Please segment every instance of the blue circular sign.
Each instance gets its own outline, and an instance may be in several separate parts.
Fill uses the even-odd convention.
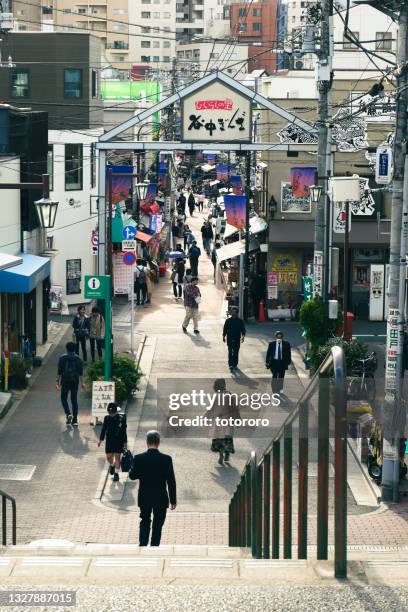
[[[123,263],[130,266],[135,264],[136,260],[136,256],[134,252],[130,251],[123,254]]]
[[[128,225],[123,228],[122,232],[122,236],[124,240],[131,240],[135,239],[136,233],[136,227]]]

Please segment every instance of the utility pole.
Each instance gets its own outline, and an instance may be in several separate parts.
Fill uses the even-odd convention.
[[[320,284],[322,288],[322,295],[328,300],[329,280],[328,270],[330,257],[327,247],[330,241],[326,238],[330,229],[330,211],[327,206],[328,180],[331,170],[331,130],[330,126],[331,114],[332,61],[333,47],[333,0],[322,0],[322,11],[320,23],[321,36],[318,60],[318,83],[319,97],[318,101],[319,129],[318,160],[318,182],[322,188],[320,200],[316,206],[315,215],[315,262],[317,254],[322,254],[323,278],[317,278],[317,266],[314,270],[314,285]]]
[[[407,82],[407,36],[408,2],[401,3],[397,48],[397,65],[399,69],[397,76],[397,91],[396,122],[394,149],[394,177],[392,187],[392,200],[389,279],[388,288],[389,311],[387,318],[387,343],[384,412],[383,422],[384,430],[383,445],[382,500],[399,502],[399,449],[401,433],[405,423],[405,417],[402,406],[402,384],[403,364],[402,343],[405,320],[405,279],[408,227],[408,170],[407,147],[407,107],[408,103]]]

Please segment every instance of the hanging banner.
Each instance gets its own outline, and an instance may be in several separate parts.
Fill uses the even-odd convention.
[[[182,119],[181,140],[196,142],[252,142],[252,105],[250,99],[217,80],[210,85],[202,88],[183,98],[181,102],[181,115]]]
[[[340,234],[345,234],[346,214],[346,202],[339,202],[335,201],[333,204],[333,212],[332,216],[333,220],[333,232]],[[351,211],[349,211],[348,228],[349,233],[351,229]]]
[[[133,167],[128,165],[107,165],[107,177],[106,194],[109,194],[109,169],[111,169],[113,174],[112,177],[112,205],[114,206],[118,203],[123,202],[130,197],[132,193]]]
[[[313,282],[314,294],[322,295],[323,275],[323,251],[314,251]]]
[[[309,187],[317,184],[317,167],[294,167],[290,169],[290,177],[292,192],[293,196],[298,197],[309,197]]]
[[[217,180],[225,182],[228,180],[228,165],[226,164],[217,164],[216,167],[216,176]]]
[[[388,184],[392,181],[393,173],[393,153],[391,145],[382,145],[377,148],[376,153],[375,180],[377,184]]]
[[[224,204],[226,213],[227,223],[239,229],[245,229],[246,221],[246,196],[240,195],[224,195]]]
[[[230,181],[233,194],[238,195],[244,195],[244,186],[241,178],[239,175],[235,175],[230,177]]]

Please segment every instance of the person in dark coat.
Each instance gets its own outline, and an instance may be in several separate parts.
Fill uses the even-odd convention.
[[[162,528],[164,524],[169,503],[171,510],[175,509],[177,504],[176,491],[176,483],[172,460],[171,456],[160,453],[158,449],[160,442],[160,434],[156,431],[149,431],[146,436],[147,452],[142,453],[134,456],[129,476],[131,480],[139,479],[138,504],[140,511],[140,521],[139,542],[140,546],[147,546],[149,542],[151,518],[153,512],[152,536],[150,542],[151,546],[160,546]]]
[[[176,300],[180,299],[182,296],[182,291],[185,272],[185,266],[184,259],[178,259],[174,262],[173,269],[173,274],[174,274],[172,282],[173,284],[173,290],[174,296]]]
[[[106,437],[105,448],[106,457],[109,464],[109,473],[112,475],[115,482],[119,480],[119,474],[121,455],[127,446],[127,425],[125,415],[119,415],[120,408],[116,403],[110,402],[107,407],[108,415],[104,417],[103,424],[98,444],[98,448]]]
[[[194,240],[188,252],[188,255],[190,263],[192,274],[194,276],[198,276],[198,266],[199,258],[201,255],[201,251],[199,247],[197,246],[197,242]]]
[[[270,343],[269,344],[266,357],[266,368],[271,370],[272,374],[272,389],[273,393],[281,394],[283,386],[285,373],[291,362],[291,350],[290,343],[284,340],[283,341],[284,333],[278,330],[275,335],[276,340]]]
[[[194,196],[192,192],[190,191],[187,202],[191,218],[193,215],[193,213],[195,209],[196,204]]]
[[[183,192],[181,192],[178,198],[177,202],[177,206],[183,216],[185,216],[186,198]]]
[[[225,379],[216,379],[213,388],[215,392],[219,394],[217,400],[212,408],[208,413],[209,418],[211,418],[213,423],[212,436],[211,451],[219,454],[218,463],[222,465],[229,462],[230,455],[235,453],[233,438],[234,432],[234,427],[229,424],[229,419],[240,419],[240,414],[236,402],[233,396],[226,391],[226,384]],[[228,422],[227,426],[222,424],[225,418]]]
[[[231,307],[231,317],[226,319],[223,330],[223,343],[227,340],[228,352],[228,364],[231,371],[234,371],[238,364],[239,353],[241,342],[243,342],[246,334],[246,329],[243,320],[238,315],[238,307]]]
[[[86,314],[85,306],[78,306],[77,313],[74,318],[72,324],[73,329],[76,342],[76,352],[79,356],[79,345],[81,345],[82,353],[84,362],[87,362],[87,354],[86,341],[89,336],[90,326],[90,322],[89,318]]]

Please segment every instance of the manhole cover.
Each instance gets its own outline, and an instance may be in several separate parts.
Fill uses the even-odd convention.
[[[32,477],[36,468],[35,465],[9,464],[0,464],[0,480],[9,480],[26,481],[31,480]]]

